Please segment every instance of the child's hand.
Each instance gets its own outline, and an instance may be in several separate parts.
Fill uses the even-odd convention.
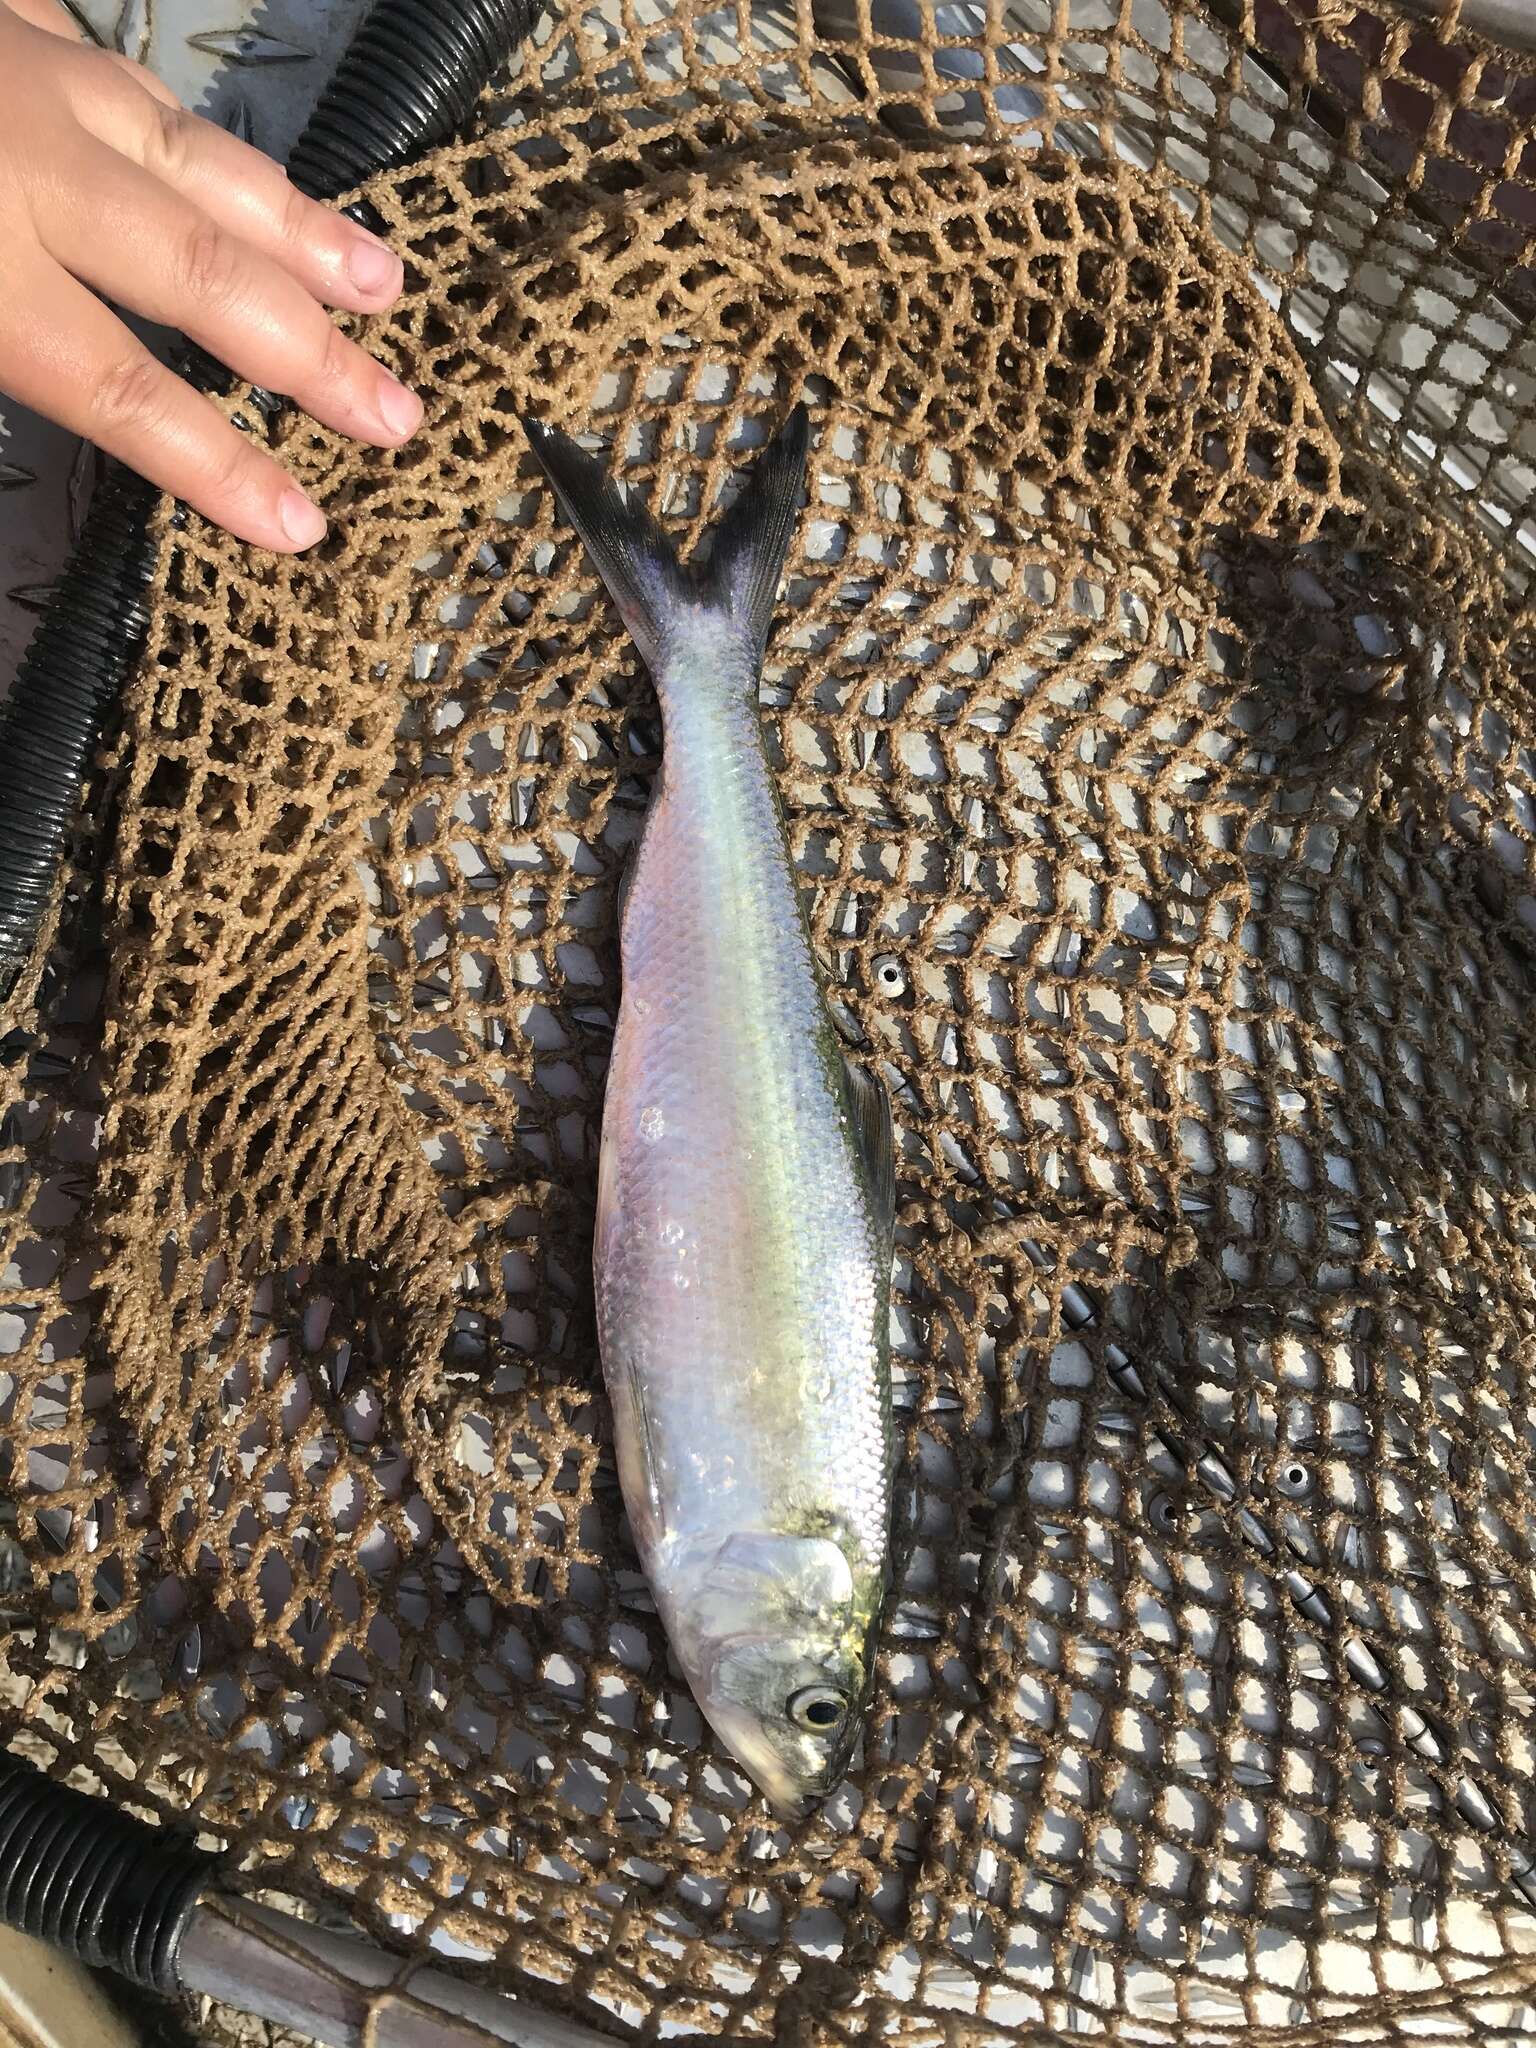
[[[375,312],[389,305],[403,287],[402,263],[381,241],[294,190],[276,164],[219,128],[192,115],[142,66],[85,45],[57,0],[0,1],[0,390],[89,439],[242,538],[286,553],[311,545],[324,532],[324,517],[278,465],[146,350],[96,293],[141,316],[178,328],[245,378],[296,400],[321,422],[375,445],[398,445],[416,429],[423,411],[417,398],[337,330],[323,306]]]

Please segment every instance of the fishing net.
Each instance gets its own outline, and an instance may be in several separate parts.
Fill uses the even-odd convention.
[[[342,1903],[375,1932],[643,2040],[709,2035],[784,2041],[1465,2042],[1529,2029],[1536,1997],[1536,1573],[1533,1569],[1536,833],[1536,62],[1382,0],[798,1],[792,9],[627,0],[547,24],[476,139],[369,189],[411,268],[406,298],[364,338],[429,399],[429,432],[399,454],[364,452],[294,416],[260,426],[332,515],[330,540],[298,562],[254,556],[193,520],[163,533],[149,650],[85,816],[49,962],[13,1005],[0,1100],[0,1675],[10,1738],[137,1810],[192,1819],[230,1846],[230,1882]],[[686,547],[800,393],[817,439],[763,690],[766,725],[831,986],[896,1104],[901,1202],[893,1330],[903,1474],[893,1589],[861,1758],[825,1811],[786,1832],[707,1735],[668,1654],[625,1532],[596,1357],[588,1268],[603,1071],[617,1003],[616,893],[660,760],[655,698],[585,558],[531,470],[519,412],[599,435]]]

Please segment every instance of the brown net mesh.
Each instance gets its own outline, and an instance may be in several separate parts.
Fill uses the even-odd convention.
[[[364,453],[297,419],[271,431],[334,525],[306,560],[259,559],[197,524],[165,539],[151,648],[95,799],[50,973],[17,1013],[0,1095],[0,1660],[9,1733],[141,1809],[197,1815],[234,1848],[241,1883],[346,1900],[367,1925],[642,2037],[1286,2043],[1500,2038],[1536,2017],[1536,1582],[1530,1524],[1536,1298],[1533,576],[1536,572],[1536,64],[1415,12],[1329,0],[800,0],[792,9],[626,0],[549,26],[482,137],[371,191],[413,269],[406,299],[367,341],[430,398],[430,432],[398,456]],[[659,760],[656,706],[628,642],[522,449],[518,411],[597,431],[690,543],[730,473],[804,390],[818,443],[763,693],[797,853],[833,982],[891,1085],[903,1164],[894,1338],[907,1503],[862,1763],[825,1812],[786,1834],[705,1736],[634,1569],[617,1496],[586,1278],[602,1079],[617,997],[616,890]]]

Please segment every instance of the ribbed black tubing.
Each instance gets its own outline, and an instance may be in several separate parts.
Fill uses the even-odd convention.
[[[143,643],[147,622],[144,598],[154,559],[146,524],[159,494],[127,468],[114,467],[99,485],[64,577],[20,664],[9,700],[0,711],[0,1000],[9,993],[31,956],[52,897],[68,829],[92,752]]]
[[[147,523],[160,494],[136,474],[116,465],[99,486],[67,569],[18,669],[10,698],[0,710],[0,1001],[11,992],[35,949],[51,899],[84,776],[143,646],[147,622],[145,595],[155,560]],[[313,198],[329,199],[381,170],[408,163],[451,137],[467,120],[484,85],[530,33],[539,11],[538,0],[375,0],[288,159],[291,180]],[[206,391],[226,375],[202,357],[189,357],[191,382]]]
[[[198,1899],[214,1879],[215,1859],[169,1829],[152,1827],[121,1813],[109,1803],[60,1784],[19,1759],[0,1750],[0,1922],[50,1944],[90,1966],[111,1969],[143,1987],[172,1997],[180,1991],[174,1963],[182,1934]]]
[[[361,26],[288,160],[290,179],[312,198],[331,198],[378,171],[408,163],[464,126],[491,75],[529,35],[539,12],[538,0],[378,0]]]

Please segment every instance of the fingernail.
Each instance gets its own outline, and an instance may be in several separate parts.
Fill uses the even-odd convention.
[[[398,295],[403,283],[403,265],[400,258],[382,242],[370,235],[359,234],[349,243],[346,262],[349,279],[359,291],[371,297],[387,293],[392,297]]]
[[[406,387],[393,377],[385,376],[380,382],[377,399],[378,412],[386,427],[395,435],[403,438],[414,432],[421,422],[424,410],[421,400]]]
[[[283,493],[279,503],[280,523],[289,540],[297,547],[306,548],[318,541],[326,531],[327,521],[319,509],[299,489],[291,488]]]

